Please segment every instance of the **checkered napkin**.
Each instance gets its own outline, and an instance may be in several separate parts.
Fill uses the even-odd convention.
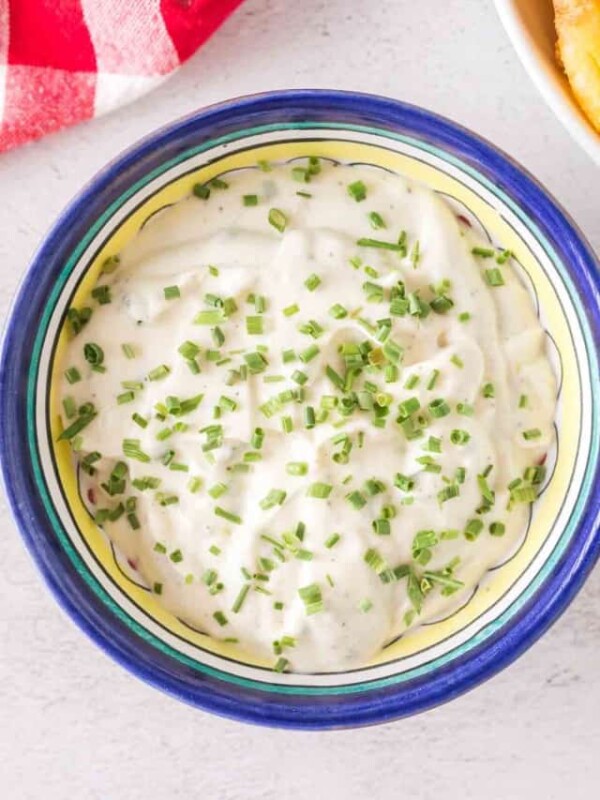
[[[74,123],[102,114],[136,98],[161,82],[203,43],[242,0],[0,0],[0,152]]]

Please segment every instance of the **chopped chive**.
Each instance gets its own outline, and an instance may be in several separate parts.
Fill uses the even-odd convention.
[[[299,306],[295,303],[283,309],[283,314],[287,317],[289,317],[299,312],[300,309]]]
[[[304,282],[305,287],[311,292],[315,290],[321,284],[321,280],[319,276],[314,273],[312,273]]]
[[[243,205],[247,207],[258,206],[258,196],[255,194],[249,194],[247,195],[243,195]]]
[[[495,252],[493,249],[480,247],[481,246],[476,246],[471,249],[472,254],[476,255],[482,258],[489,258],[494,256]]]
[[[464,367],[464,363],[462,359],[456,354],[453,354],[450,360],[454,365],[461,369]]]
[[[467,524],[464,531],[465,538],[470,541],[475,540],[479,535],[485,524],[479,519],[470,519]]]
[[[434,369],[432,373],[426,386],[427,390],[431,391],[435,386],[440,373],[439,369]]]
[[[164,506],[171,506],[176,504],[180,501],[176,494],[166,494],[163,492],[157,492],[155,496],[157,501],[159,505]]]
[[[471,314],[468,312],[461,312],[458,316],[458,318],[461,323],[465,323],[469,321],[471,318]]]
[[[216,177],[210,180],[210,186],[217,189],[229,189],[229,184],[225,181],[220,178]]]
[[[193,319],[193,324],[208,325],[214,326],[224,321],[224,314],[221,308],[209,309],[200,311]]]
[[[263,428],[257,427],[254,431],[251,438],[251,444],[254,450],[259,450],[262,448],[263,443],[265,434]]]
[[[484,398],[495,398],[495,388],[493,384],[488,382],[482,388],[482,394]]]
[[[197,476],[192,476],[188,482],[187,487],[189,492],[193,494],[198,492],[202,485],[202,479]]]
[[[286,227],[288,221],[286,215],[280,210],[276,208],[271,208],[268,213],[268,220],[271,225],[277,230],[281,233],[283,233]]]
[[[284,672],[289,665],[289,660],[281,655],[276,662],[273,668],[274,672],[280,673]]]
[[[197,198],[205,200],[209,198],[210,194],[210,189],[207,185],[199,183],[195,183],[192,188],[192,192]]]
[[[505,249],[497,256],[496,261],[499,264],[503,264],[507,262],[514,255],[511,250]]]
[[[390,523],[388,518],[380,518],[373,520],[372,525],[373,530],[375,534],[380,535],[390,535],[391,529]]]
[[[62,401],[64,411],[67,419],[73,419],[77,414],[77,406],[73,397],[67,396]]]
[[[268,365],[268,361],[259,351],[248,353],[243,356],[250,374],[257,374],[263,372]]]
[[[157,489],[160,485],[161,479],[154,477],[150,476],[146,476],[141,478],[132,480],[132,484],[137,490],[144,491],[148,489]]]
[[[321,482],[315,482],[310,485],[306,493],[306,496],[315,498],[320,499],[327,499],[333,489],[333,485]]]
[[[242,524],[242,520],[240,516],[226,510],[219,506],[215,506],[213,510],[215,515],[235,524],[240,525]]]
[[[546,475],[546,467],[543,465],[537,465],[535,466],[527,467],[524,473],[524,479],[534,485],[542,483]]]
[[[357,246],[393,251],[398,252],[402,252],[404,248],[401,244],[365,237],[356,240]]]
[[[235,411],[237,408],[237,402],[231,398],[222,394],[219,399],[219,403],[218,404],[221,409],[225,411]]]
[[[228,624],[228,620],[225,614],[221,611],[217,611],[213,613],[213,617],[218,624],[222,627]]]
[[[523,393],[520,397],[519,402],[519,408],[524,408],[528,407],[528,396],[524,394]]]
[[[437,437],[430,436],[427,443],[422,448],[431,452],[441,453],[441,439]]]
[[[303,191],[296,191],[296,195],[300,196],[304,198],[312,198],[313,195],[310,193]]]
[[[129,438],[125,438],[122,442],[122,452],[126,457],[134,459],[143,463],[147,463],[151,461],[150,456],[142,451],[139,439]]]
[[[322,326],[318,322],[314,320],[309,320],[308,322],[300,324],[298,327],[298,329],[301,333],[312,336],[314,339],[319,338],[323,334],[324,330]]]
[[[64,373],[65,377],[69,384],[73,385],[81,380],[81,375],[79,371],[76,367],[69,367]]]
[[[326,374],[329,379],[333,384],[337,388],[343,391],[345,388],[345,381],[330,365],[326,365]]]
[[[440,473],[442,468],[435,460],[432,456],[422,456],[416,458],[417,463],[418,463],[424,467],[424,471],[436,474]]]
[[[292,168],[292,176],[295,181],[307,183],[310,182],[311,174],[307,168],[297,166]]]
[[[458,484],[463,484],[466,478],[466,469],[463,467],[457,467],[455,473],[455,479]]]
[[[497,536],[499,537],[504,535],[505,531],[505,525],[501,522],[497,521],[492,523],[491,523],[489,527],[489,531],[492,536]]]
[[[183,555],[180,549],[177,549],[172,552],[171,552],[169,556],[170,560],[174,563],[179,563],[184,560],[183,559]]]
[[[306,406],[304,410],[304,424],[307,429],[311,429],[315,427],[316,421],[315,412],[313,406]]]
[[[309,345],[306,349],[299,353],[300,360],[304,363],[308,363],[319,354],[320,350],[319,345],[313,344]]]
[[[97,451],[93,451],[84,457],[81,461],[81,466],[82,470],[91,476],[95,474],[96,470],[93,466],[94,463],[102,458],[102,454]]]
[[[200,352],[200,347],[194,343],[188,340],[187,340],[178,347],[178,352],[187,360],[191,360],[197,357]]]
[[[367,281],[362,284],[362,288],[365,293],[367,302],[383,302],[384,298],[384,287],[371,281]]]
[[[527,441],[538,439],[542,436],[542,431],[537,428],[534,428],[523,431],[522,436]]]
[[[124,355],[128,359],[133,359],[137,356],[133,345],[126,343],[121,343],[121,349]]]
[[[347,190],[349,195],[357,202],[363,201],[367,195],[366,187],[362,180],[358,180],[348,185]]]
[[[537,492],[535,487],[531,486],[518,486],[511,489],[510,494],[510,498],[511,502],[524,503],[531,503],[537,498]]]
[[[212,486],[208,491],[209,495],[214,499],[218,499],[220,497],[228,491],[227,485],[221,482],[218,482]]]
[[[261,295],[256,295],[254,299],[255,310],[257,314],[263,314],[267,309],[267,298]]]
[[[293,429],[293,421],[291,417],[286,415],[281,417],[281,426],[284,433],[290,433]]]
[[[505,282],[503,276],[501,272],[498,268],[491,269],[485,270],[484,276],[487,283],[490,287],[496,287],[503,286]]]
[[[78,309],[72,307],[67,310],[67,321],[70,327],[73,336],[77,335],[87,323],[91,317],[93,312],[90,307],[86,307]]]
[[[151,370],[148,374],[148,380],[153,381],[164,379],[170,372],[170,367],[163,364]]]
[[[451,431],[450,438],[451,442],[456,445],[463,445],[467,444],[470,439],[470,434],[466,431],[462,429],[454,429]]]
[[[135,398],[135,393],[132,391],[127,391],[117,395],[117,404],[124,404],[133,401]]]
[[[308,464],[305,462],[288,462],[286,465],[286,471],[289,475],[296,476],[305,476],[308,472]]]
[[[394,485],[401,490],[405,492],[409,492],[413,490],[415,485],[415,480],[400,473],[397,473],[394,478]]]
[[[365,598],[360,601],[358,605],[358,609],[363,613],[367,613],[373,608],[373,603],[369,598]]]
[[[386,568],[386,563],[384,559],[377,550],[373,548],[369,548],[365,553],[363,559],[366,564],[378,574],[381,574]]]
[[[399,370],[396,364],[387,364],[384,369],[384,378],[386,383],[392,383],[397,381],[399,377]]]
[[[231,610],[235,613],[239,613],[244,603],[248,593],[250,589],[250,585],[247,583],[242,586],[234,602]]]
[[[434,297],[430,302],[430,306],[433,311],[439,314],[445,314],[454,306],[454,302],[451,298],[444,294],[439,294]]]
[[[372,228],[377,229],[387,228],[386,224],[382,216],[377,212],[373,211],[368,214],[369,220]]]
[[[338,533],[334,533],[326,539],[325,544],[325,548],[329,549],[333,548],[339,541],[341,537]]]
[[[457,413],[464,416],[473,416],[475,410],[473,406],[467,403],[462,402],[457,404]]]
[[[420,244],[418,239],[413,246],[411,251],[410,258],[413,268],[417,269],[420,259]]]
[[[348,311],[341,304],[337,303],[329,309],[329,314],[335,319],[342,319],[348,316]]]
[[[109,304],[111,303],[111,291],[109,285],[101,285],[97,286],[92,290],[91,295],[100,305]]]
[[[264,317],[260,316],[246,316],[246,329],[248,334],[253,335],[262,335],[264,332]]]
[[[345,498],[355,510],[359,510],[365,506],[367,502],[363,495],[358,490],[354,490],[347,494]]]
[[[171,285],[173,286],[164,287],[163,292],[166,300],[178,299],[181,295],[179,287],[176,285]]]
[[[104,359],[104,353],[101,347],[95,343],[85,343],[83,350],[85,360],[93,367],[101,365]]]
[[[153,592],[158,595],[162,595],[163,584],[159,582],[154,582],[153,585]]]
[[[305,611],[307,615],[312,615],[320,612],[324,609],[324,604],[322,598],[321,590],[318,584],[314,583],[299,588],[298,593],[305,606]]]
[[[420,383],[420,378],[417,374],[413,374],[408,378],[404,384],[404,388],[408,390],[412,390],[414,388]]]
[[[398,408],[400,417],[405,418],[410,416],[420,408],[420,402],[418,398],[414,396],[400,403]]]
[[[458,496],[460,492],[458,485],[454,484],[449,484],[446,486],[437,493],[437,499],[440,504],[445,502]]]
[[[432,416],[436,418],[440,418],[450,414],[450,408],[447,402],[442,398],[437,398],[429,403],[428,406],[430,412]]]
[[[101,274],[112,274],[116,270],[119,265],[121,260],[119,254],[114,254],[106,258],[102,264]]]
[[[282,505],[286,498],[287,494],[284,490],[276,489],[271,489],[265,497],[259,503],[260,507],[264,510],[270,509],[277,505]]]

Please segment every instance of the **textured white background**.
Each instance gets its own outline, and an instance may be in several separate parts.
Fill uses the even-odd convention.
[[[42,586],[4,504],[0,509],[0,797],[6,800],[92,800],[182,799],[251,800],[444,798],[448,800],[590,800],[600,795],[600,569],[596,571],[568,612],[534,648],[504,673],[465,697],[425,715],[384,727],[336,733],[300,734],[257,729],[215,718],[184,706],[137,681],[100,652],[66,619]],[[599,170],[580,152],[544,105],[520,67],[489,0],[248,0],[200,53],[163,87],[126,110],[0,157],[0,318],[5,316],[11,296],[37,243],[64,204],[110,157],[150,130],[202,105],[239,94],[285,87],[334,87],[372,91],[408,100],[445,114],[493,140],[531,170],[570,211],[598,251],[600,244]]]

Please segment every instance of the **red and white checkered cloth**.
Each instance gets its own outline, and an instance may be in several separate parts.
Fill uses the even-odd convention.
[[[205,41],[242,0],[0,0],[0,152],[69,125],[104,113],[132,100],[160,83]]]

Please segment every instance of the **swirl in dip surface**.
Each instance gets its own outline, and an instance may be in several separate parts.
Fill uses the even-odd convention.
[[[481,243],[433,191],[376,168],[339,166],[315,159],[227,174],[153,217],[121,254],[110,259],[86,307],[68,312],[72,333],[62,370],[63,436],[72,444],[96,519],[174,615],[214,637],[238,642],[240,649],[282,670],[333,671],[364,665],[394,638],[426,620],[448,613],[467,598],[486,571],[519,544],[544,473],[541,463],[553,440],[556,389],[542,331],[529,296],[513,271],[510,254]]]

